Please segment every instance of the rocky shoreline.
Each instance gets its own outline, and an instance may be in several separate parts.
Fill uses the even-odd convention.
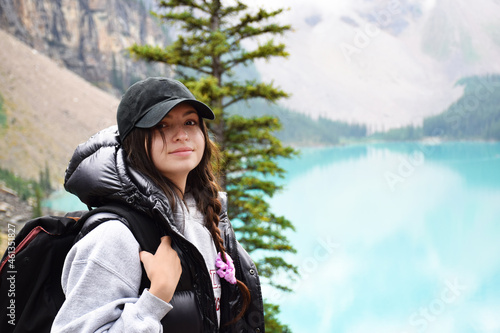
[[[8,223],[18,223],[26,220],[32,218],[32,206],[27,202],[20,199],[14,191],[4,186],[0,186],[0,227],[4,230]]]
[[[3,255],[8,243],[9,239],[7,236],[9,224],[14,225],[14,229],[16,233],[20,231],[24,224],[24,222],[32,218],[33,210],[32,206],[27,202],[20,199],[14,191],[0,184],[0,254]]]

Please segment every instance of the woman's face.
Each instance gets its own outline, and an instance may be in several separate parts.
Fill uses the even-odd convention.
[[[189,103],[181,103],[171,110],[155,128],[152,141],[151,156],[153,162],[155,166],[164,176],[168,178],[183,191],[185,187],[188,174],[192,170],[200,163],[204,152],[205,144],[205,138],[200,127],[200,120],[196,110]],[[161,132],[166,140],[164,142]]]

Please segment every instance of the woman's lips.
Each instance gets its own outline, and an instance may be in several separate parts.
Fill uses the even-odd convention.
[[[192,153],[193,152],[193,148],[187,147],[181,147],[183,148],[179,148],[169,153],[171,154],[181,156],[186,156]]]

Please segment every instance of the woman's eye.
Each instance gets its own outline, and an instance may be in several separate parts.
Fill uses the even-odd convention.
[[[193,126],[197,124],[198,123],[194,120],[188,120],[187,122],[186,120],[186,125]]]

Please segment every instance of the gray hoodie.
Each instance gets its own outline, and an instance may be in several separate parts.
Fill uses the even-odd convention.
[[[142,274],[139,256],[139,245],[129,229],[121,221],[109,221],[97,227],[73,246],[66,259],[62,276],[62,284],[66,299],[53,324],[52,332],[124,332],[126,327],[126,332],[162,332],[163,328],[160,321],[173,307],[169,304],[154,296],[147,290],[139,290]],[[216,305],[220,301],[221,291],[220,281],[215,268],[216,249],[209,231],[204,225],[203,215],[198,210],[193,198],[187,194],[185,200],[187,207],[180,201],[174,214],[175,222],[186,238],[195,245],[203,255],[212,280]],[[218,319],[220,322],[220,311],[217,306]]]
[[[109,221],[97,227],[77,243],[69,252],[63,269],[62,280],[62,286],[66,296],[66,300],[55,319],[51,332],[163,332],[163,327],[159,321],[172,309],[171,305],[156,297],[145,289],[138,298],[142,272],[139,256],[139,245],[129,229],[121,221]]]

